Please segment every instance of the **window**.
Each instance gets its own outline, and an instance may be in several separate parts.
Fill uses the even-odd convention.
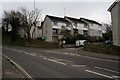
[[[103,32],[100,30],[98,30],[98,33],[101,34]]]
[[[74,25],[77,29],[77,23],[75,21]]]
[[[91,24],[91,27],[93,27],[93,24]]]
[[[57,35],[58,34],[58,30],[57,29],[53,29],[53,35]]]
[[[58,21],[53,21],[53,25],[58,26]]]
[[[93,29],[89,29],[91,30],[89,31],[94,33],[96,31]]]
[[[74,29],[74,34],[78,34],[78,29]]]
[[[83,34],[87,36],[88,35],[88,31],[84,30],[83,29]]]
[[[70,23],[66,23],[66,27],[70,27]]]
[[[84,24],[84,27],[87,28],[87,26],[88,25]]]

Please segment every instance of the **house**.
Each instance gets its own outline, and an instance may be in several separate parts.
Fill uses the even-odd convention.
[[[87,24],[83,21],[82,21],[79,19],[74,18],[65,16],[65,20],[66,18],[67,22],[68,20],[71,25],[71,32],[72,36],[73,34],[77,34],[88,35],[88,29]]]
[[[93,36],[102,37],[102,31],[101,26],[103,26],[99,23],[95,21],[83,18],[78,19],[70,17],[65,16],[64,18],[57,17],[48,15],[47,14],[45,18],[42,26],[43,30],[43,36],[47,37],[46,41],[51,41],[58,40],[60,37],[59,32],[62,27],[62,26],[66,27],[68,31],[69,31],[71,35],[78,34],[80,34],[88,36]]]
[[[102,37],[102,31],[101,26],[103,25],[93,20],[88,19],[84,18],[80,18],[80,20],[86,23],[87,23],[88,33],[89,37],[90,36]]]
[[[119,0],[115,2],[109,7],[108,11],[111,12],[112,25],[113,39],[113,45],[120,46],[120,1]]]
[[[43,36],[44,36],[48,37],[46,39],[46,41],[50,41],[57,40],[59,37],[59,31],[63,25],[64,26],[67,27],[65,26],[70,26],[68,21],[63,18],[53,16],[47,15],[46,16],[44,20],[43,27]]]
[[[43,36],[43,29],[42,31],[43,27],[42,29],[43,22],[42,20],[41,24],[37,24],[37,38],[39,38]]]
[[[42,36],[42,29],[40,21],[37,21],[36,27],[34,26],[31,27],[30,32],[30,37],[33,39],[35,39]],[[18,31],[18,35],[21,37],[26,37],[27,35],[23,28],[24,27],[20,27]]]

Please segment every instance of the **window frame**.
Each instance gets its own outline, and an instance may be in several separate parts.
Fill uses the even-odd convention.
[[[53,21],[53,25],[55,26],[58,26],[58,21]]]

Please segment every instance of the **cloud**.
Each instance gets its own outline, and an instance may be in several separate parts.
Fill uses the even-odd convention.
[[[115,0],[35,0],[37,2],[113,2]],[[2,0],[2,2],[34,2],[34,0],[6,0]]]
[[[104,22],[109,23],[111,22],[111,18],[110,14],[106,9],[106,11],[100,9],[93,11],[93,13],[90,13],[92,14],[87,17],[95,20],[96,20],[100,22]]]

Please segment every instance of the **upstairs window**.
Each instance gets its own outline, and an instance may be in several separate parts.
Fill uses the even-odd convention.
[[[96,31],[94,29],[90,29],[90,32],[94,33]]]
[[[70,23],[66,23],[66,27],[70,27]]]
[[[74,25],[77,29],[77,24],[78,23],[74,22]]]
[[[53,25],[58,26],[58,21],[53,21]]]
[[[95,25],[91,24],[91,28],[92,27]]]
[[[87,26],[88,25],[84,24],[84,28],[87,28]]]
[[[84,30],[83,29],[83,33],[86,37],[88,35],[88,31]]]

